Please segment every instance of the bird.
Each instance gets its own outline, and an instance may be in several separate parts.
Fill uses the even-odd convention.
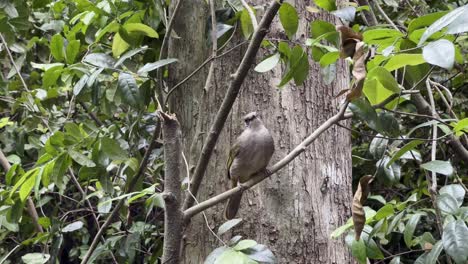
[[[272,136],[259,117],[256,112],[252,112],[244,116],[245,128],[241,134],[236,140],[232,147],[231,147],[227,164],[227,175],[234,189],[238,184],[246,182],[254,175],[263,171],[269,173],[266,168],[275,150],[273,137]],[[229,199],[224,212],[224,216],[226,220],[233,219],[236,215],[240,206],[242,192],[236,194]]]

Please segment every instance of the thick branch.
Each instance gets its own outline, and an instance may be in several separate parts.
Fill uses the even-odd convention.
[[[132,192],[136,184],[143,175],[148,165],[150,155],[152,151],[157,145],[157,140],[156,140],[159,136],[161,129],[161,124],[159,120],[158,120],[153,134],[149,145],[140,164],[138,171],[135,175],[131,180],[125,193],[126,194]],[[87,264],[89,259],[96,248],[103,234],[107,229],[117,215],[121,207],[124,205],[125,199],[121,199],[116,205],[93,239],[93,240],[81,263],[82,264]]]
[[[160,113],[164,121],[163,125],[164,149],[165,178],[164,185],[165,214],[164,229],[164,239],[162,263],[168,264],[169,263],[178,264],[179,260],[183,230],[183,214],[180,207],[181,191],[181,186],[180,173],[182,161],[181,156],[181,138],[180,125],[175,117]]]
[[[261,21],[260,22],[258,30],[256,30],[244,56],[231,82],[212,126],[202,150],[200,157],[198,160],[191,185],[190,192],[195,196],[196,196],[215,145],[227,118],[240,90],[242,84],[250,68],[254,61],[262,41],[266,34],[270,25],[278,10],[283,0],[273,0],[270,5]],[[193,198],[187,194],[183,208],[186,209],[192,206],[194,202]]]
[[[270,174],[260,173],[256,175],[248,181],[235,188],[229,190],[196,205],[184,211],[184,220],[187,221],[195,215],[211,207],[226,200],[234,195],[252,187],[269,177],[287,165],[292,161],[300,154],[305,151],[307,147],[313,142],[324,132],[333,125],[346,118],[344,114],[347,107],[348,103],[344,103],[341,107],[338,113],[331,117],[320,126],[310,135],[281,160],[269,168]]]

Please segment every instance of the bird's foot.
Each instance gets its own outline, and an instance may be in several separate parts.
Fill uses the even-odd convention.
[[[267,168],[265,168],[264,171],[265,177],[267,177],[271,175],[273,173]]]
[[[246,184],[242,183],[239,183],[238,185],[241,191],[242,192],[243,192],[249,188]]]

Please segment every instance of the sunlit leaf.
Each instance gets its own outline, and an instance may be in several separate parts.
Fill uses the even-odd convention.
[[[292,39],[298,28],[299,20],[297,12],[295,8],[290,4],[286,2],[283,2],[279,10],[279,15],[280,21],[289,39]]]
[[[445,39],[441,39],[430,43],[423,48],[423,56],[426,61],[431,64],[436,65],[448,69],[452,69],[455,59],[455,48],[452,42]]]

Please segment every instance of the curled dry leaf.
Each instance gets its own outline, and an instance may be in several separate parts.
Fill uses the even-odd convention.
[[[363,209],[363,205],[367,199],[370,189],[369,185],[374,178],[372,175],[367,175],[360,178],[358,187],[354,195],[352,206],[352,216],[354,224],[355,234],[355,238],[357,242],[359,240],[366,221],[365,214]]]
[[[341,32],[341,58],[352,57],[354,57],[353,56],[355,52],[357,43],[362,42],[363,38],[362,34],[358,33],[354,31],[350,28],[345,26],[339,26],[335,27],[337,31]]]

